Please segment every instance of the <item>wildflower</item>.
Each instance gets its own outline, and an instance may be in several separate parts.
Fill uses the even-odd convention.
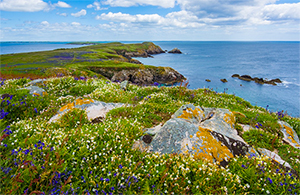
[[[116,189],[113,187],[111,187],[111,190],[114,191]]]
[[[266,192],[268,195],[270,193],[268,189]]]
[[[105,181],[108,182],[110,181],[109,178],[106,178]]]
[[[268,179],[271,185],[273,183],[272,179],[268,178]]]
[[[38,112],[36,108],[35,107],[34,110],[37,114]]]
[[[120,169],[124,168],[123,167],[120,163],[119,168]]]

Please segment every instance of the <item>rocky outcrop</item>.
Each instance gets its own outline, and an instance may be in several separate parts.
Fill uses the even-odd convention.
[[[197,107],[191,104],[183,106],[175,112],[174,116],[161,127],[157,127],[153,129],[147,129],[143,136],[133,146],[133,148],[149,152],[157,152],[161,154],[170,153],[175,153],[179,154],[190,155],[197,159],[208,160],[212,162],[217,162],[223,165],[226,165],[230,158],[239,155],[244,155],[253,156],[259,154],[239,136],[234,128],[234,116],[232,112],[226,109],[205,108]]]
[[[194,159],[207,160],[222,165],[227,165],[230,158],[237,156],[257,157],[261,155],[269,157],[272,160],[288,169],[292,169],[290,165],[281,159],[281,157],[274,153],[265,149],[260,148],[258,152],[244,141],[235,128],[235,117],[234,112],[229,111],[228,109],[212,108],[204,108],[190,104],[183,106],[175,112],[171,119],[166,122],[163,126],[160,125],[150,129],[146,129],[144,134],[139,140],[134,143],[133,148],[145,152],[157,152],[160,154],[168,154],[173,153],[193,156]]]
[[[126,105],[122,103],[107,103],[90,99],[77,98],[75,101],[65,105],[58,110],[58,113],[49,120],[49,123],[53,122],[57,122],[61,117],[62,115],[71,110],[76,108],[81,109],[86,111],[88,119],[91,121],[96,120],[100,118],[105,118],[107,112],[115,108],[116,108],[124,106]]]
[[[168,53],[181,54],[183,53],[177,48],[175,48],[170,51]]]
[[[234,78],[238,78],[245,81],[255,81],[257,83],[262,84],[266,84],[277,85],[277,83],[282,83],[282,81],[278,78],[270,80],[265,80],[262,78],[254,77],[253,79],[251,76],[247,75],[243,75],[241,76],[237,74],[233,74],[232,77]]]
[[[146,58],[148,57],[152,57],[152,54],[156,54],[165,53],[160,47],[151,42],[143,42],[145,43],[141,43],[146,46],[145,47],[144,49],[139,49],[136,51],[119,50],[118,49],[117,54],[122,56],[126,58],[132,63],[137,63],[137,60],[133,61],[132,60],[133,57],[142,57]]]
[[[121,82],[127,80],[135,84],[142,85],[149,85],[154,83],[154,82],[158,83],[171,84],[185,80],[185,77],[179,73],[175,70],[169,67],[162,67],[140,68],[106,68],[94,67],[90,67],[91,70],[102,75],[115,82],[116,81]]]

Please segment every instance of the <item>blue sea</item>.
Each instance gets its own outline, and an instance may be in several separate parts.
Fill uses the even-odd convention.
[[[195,89],[204,87],[213,89],[214,91],[223,92],[236,95],[243,98],[252,104],[266,108],[274,112],[284,110],[290,115],[296,117],[300,117],[300,75],[299,42],[217,42],[171,41],[158,41],[154,43],[160,46],[164,50],[170,50],[176,47],[181,50],[184,54],[162,54],[154,55],[154,58],[136,58],[146,65],[167,66],[174,68],[188,79],[190,85],[189,89]],[[68,45],[62,42],[53,42],[5,43],[1,42],[1,54],[48,50],[60,48],[68,48],[81,47],[78,45]],[[234,74],[244,75],[246,74],[255,77],[271,79],[279,78],[284,82],[275,86],[267,84],[263,85],[252,82],[243,81],[236,78],[230,78]],[[219,79],[227,78],[228,83],[222,83]],[[212,82],[206,82],[205,79],[210,79]]]

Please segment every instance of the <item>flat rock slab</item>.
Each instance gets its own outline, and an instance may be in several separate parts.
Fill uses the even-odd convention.
[[[26,85],[31,85],[36,86],[37,84],[41,84],[45,81],[47,80],[45,79],[36,79],[34,80],[33,80],[27,83]]]
[[[281,128],[281,132],[282,132],[284,136],[283,140],[287,142],[289,144],[295,148],[300,149],[300,143],[298,135],[296,133],[291,126],[287,123],[283,121],[278,121],[279,125],[280,123]]]
[[[77,98],[75,101],[65,105],[58,110],[58,113],[49,120],[49,123],[58,121],[60,119],[62,115],[71,110],[75,108],[81,109],[86,111],[88,119],[92,120],[96,118],[105,118],[106,114],[106,113],[115,108],[118,108],[126,105],[127,104],[119,103],[107,103],[90,99]]]
[[[42,96],[47,95],[47,92],[43,89],[39,87],[35,86],[27,86],[29,87],[22,88],[20,89],[25,89],[29,90],[29,94],[38,96]]]
[[[139,140],[134,143],[133,148],[148,152],[157,152],[161,154],[172,153],[191,155],[196,159],[207,160],[211,162],[217,162],[225,165],[231,157],[241,155],[256,156],[260,155],[242,139],[234,128],[235,117],[233,113],[226,109],[204,108],[190,104],[184,105],[175,112],[172,118],[165,123],[162,127],[156,127],[145,132],[144,136]]]

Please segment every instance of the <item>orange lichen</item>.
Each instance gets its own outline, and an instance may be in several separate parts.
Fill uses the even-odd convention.
[[[199,159],[205,159],[211,162],[213,162],[214,159],[219,162],[226,160],[233,157],[233,156],[229,149],[225,146],[219,141],[218,141],[211,135],[210,130],[205,128],[199,127],[199,131],[196,134],[200,143],[200,139],[202,141],[201,145],[203,145],[194,153],[194,158]],[[199,149],[203,150],[201,151],[201,153]]]
[[[233,126],[235,122],[235,117],[233,113],[228,114],[226,113],[223,118],[223,119],[226,123],[230,124],[233,129]]]
[[[48,95],[48,93],[44,91],[42,93],[43,97],[44,96]]]
[[[287,134],[289,135],[288,138],[288,139],[292,140],[290,141],[296,145],[296,147],[300,147],[300,145],[294,140],[293,136],[293,132],[292,128],[289,127],[285,125],[282,126],[286,129]]]
[[[70,110],[74,108],[74,102],[73,102],[71,103],[70,103],[62,107],[59,111],[62,112],[68,109]]]
[[[78,106],[85,104],[89,104],[94,102],[94,100],[90,99],[76,99],[76,105],[80,105]]]
[[[41,95],[37,93],[33,93],[33,95],[39,96]]]
[[[193,118],[198,118],[196,119],[201,120],[201,115],[200,117],[201,113],[203,117],[205,116],[203,111],[200,109],[196,107],[194,110],[190,108],[188,108],[185,110],[183,110],[183,113],[179,116],[178,117],[178,118],[182,118],[188,120],[192,119]]]

